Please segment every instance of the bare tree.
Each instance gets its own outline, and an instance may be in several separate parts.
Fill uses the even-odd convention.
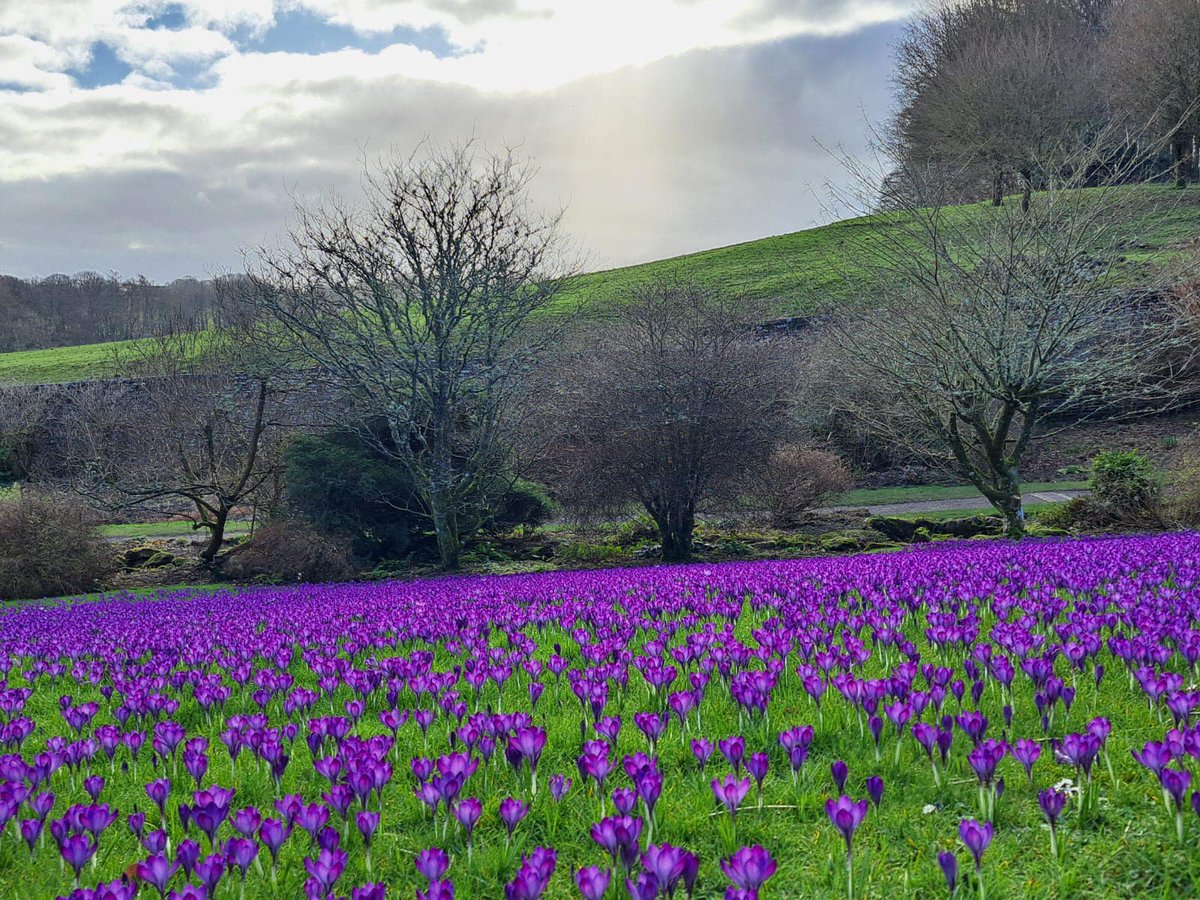
[[[391,438],[379,448],[397,458],[411,476],[420,510],[433,522],[443,567],[457,569],[464,539],[484,521],[486,510],[514,478],[518,463],[509,433],[526,413],[527,377],[554,336],[557,320],[549,314],[574,268],[565,263],[558,216],[545,217],[534,212],[527,192],[535,171],[510,153],[490,155],[468,143],[387,161],[365,171],[362,204],[333,199],[318,208],[298,207],[298,222],[285,248],[258,251],[250,261],[250,303],[293,340],[299,355],[346,390],[364,409],[361,419],[380,414],[388,423]]]
[[[28,477],[35,461],[39,446],[44,439],[54,417],[56,404],[50,390],[42,386],[13,384],[0,384],[0,479],[7,478],[18,480]]]
[[[850,257],[874,275],[862,301],[843,309],[832,338],[840,355],[838,369],[849,382],[840,402],[872,430],[937,461],[975,486],[1004,518],[1010,535],[1019,536],[1025,528],[1019,472],[1028,447],[1066,417],[1122,415],[1139,405],[1168,406],[1179,399],[1171,378],[1186,367],[1190,351],[1184,312],[1166,288],[1181,280],[1164,259],[1145,266],[1125,261],[1124,242],[1162,214],[1162,192],[1114,185],[1078,191],[1088,161],[1079,158],[1068,170],[1079,174],[1053,181],[1031,198],[1029,211],[981,206],[948,208],[933,183],[918,197],[895,198],[897,213],[883,226],[851,237]],[[875,176],[858,168],[864,187],[878,183]]]
[[[1135,120],[1152,122],[1159,136],[1168,136],[1177,187],[1185,187],[1195,175],[1196,142],[1200,135],[1200,0],[1121,0],[1114,11],[1111,32],[1105,46],[1108,70],[1106,82],[1113,105]]]
[[[1095,58],[1097,9],[1066,0],[935,0],[913,22],[898,47],[896,76],[900,105],[893,131],[907,163],[939,167],[941,177],[983,171],[989,184],[992,202],[999,206],[1010,178],[1018,175],[1025,209],[1034,186],[1043,176],[1042,165],[1052,170],[1074,151],[1100,113]]]
[[[555,423],[556,439],[551,459],[552,480],[563,500],[579,510],[621,512],[631,503],[639,503],[657,524],[665,561],[689,559],[697,510],[705,500],[744,489],[747,474],[764,467],[773,448],[786,438],[783,358],[773,341],[755,338],[754,326],[768,318],[765,309],[739,298],[717,294],[691,285],[657,284],[644,287],[618,308],[615,319],[588,330],[558,365],[559,377],[547,396],[554,408],[547,420]]]
[[[289,402],[295,383],[269,364],[269,347],[242,345],[234,328],[212,333],[182,328],[119,349],[115,367],[126,377],[79,388],[68,403],[58,439],[57,467],[69,477],[76,491],[103,508],[148,510],[170,514],[190,509],[195,528],[209,532],[201,559],[212,561],[220,549],[230,515],[251,503],[257,493],[273,485],[282,467],[282,448],[287,432],[303,423],[313,399]]]

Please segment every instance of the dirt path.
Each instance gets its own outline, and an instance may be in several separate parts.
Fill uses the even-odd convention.
[[[987,505],[981,496],[973,498],[920,501],[869,506],[865,507],[833,507],[820,511],[837,512],[866,508],[872,515],[893,516],[906,516],[947,511],[980,509]],[[1025,495],[1024,500],[1027,505],[1033,503],[1059,503],[1090,494],[1085,490],[1031,492]]]

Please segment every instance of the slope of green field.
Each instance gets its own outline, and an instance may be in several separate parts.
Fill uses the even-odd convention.
[[[563,295],[562,305],[596,311],[626,295],[635,285],[657,279],[687,279],[716,290],[775,301],[780,316],[804,313],[824,301],[836,301],[851,291],[847,259],[841,249],[852,230],[886,228],[887,217],[865,217],[744,243],[642,264],[581,275]],[[1200,189],[1180,192],[1167,188],[1135,188],[1146,200],[1146,209],[1166,209],[1150,221],[1135,215],[1125,234],[1128,258],[1136,260],[1166,249],[1195,244],[1200,237]],[[115,344],[90,345],[0,354],[0,383],[49,383],[102,378],[112,373]]]

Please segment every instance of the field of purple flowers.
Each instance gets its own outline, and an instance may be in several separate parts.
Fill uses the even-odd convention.
[[[9,897],[493,898],[842,897],[1194,896],[1200,884],[1200,794],[1190,788],[1200,751],[1196,665],[1200,657],[1200,535],[1060,542],[968,543],[853,558],[270,589],[15,607],[0,615],[0,896]]]

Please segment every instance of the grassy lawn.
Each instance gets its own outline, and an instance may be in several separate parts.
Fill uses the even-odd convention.
[[[3,608],[16,608],[30,606],[51,606],[105,600],[126,597],[152,599],[157,595],[177,594],[185,591],[190,595],[204,595],[224,591],[237,591],[239,586],[223,583],[211,583],[207,584],[180,584],[134,587],[93,592],[84,594],[35,599],[18,599],[4,602]]]
[[[169,522],[143,523],[124,523],[99,526],[98,530],[106,537],[117,538],[160,538],[184,536],[196,531],[190,521],[171,521]],[[245,520],[231,520],[227,523],[226,534],[239,534],[250,531],[250,522]]]
[[[849,492],[831,501],[831,505],[848,506],[874,506],[906,503],[979,498],[980,494],[977,489],[970,485],[958,486],[922,485],[873,489],[860,489]],[[1083,490],[1089,486],[1086,481],[1043,482],[1022,485],[1023,493]]]
[[[780,316],[812,312],[820,303],[837,301],[853,291],[853,273],[843,250],[848,237],[864,229],[888,227],[888,216],[874,216],[832,223],[828,225],[657,261],[582,275],[561,296],[560,308],[581,307],[584,312],[599,313],[639,283],[660,278],[692,280],[715,290],[775,301]],[[115,343],[0,354],[0,382],[37,383],[67,382],[111,375]],[[1150,222],[1137,218],[1129,223],[1128,259],[1136,263],[1151,257],[1156,251],[1169,249],[1200,234],[1200,192],[1180,192],[1157,188],[1138,188],[1150,209],[1152,203],[1170,202],[1171,206]],[[972,207],[962,208],[967,215]]]

